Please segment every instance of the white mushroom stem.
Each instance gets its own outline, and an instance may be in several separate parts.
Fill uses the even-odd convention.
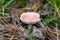
[[[29,33],[31,31],[32,27],[32,25],[28,25],[28,27]]]

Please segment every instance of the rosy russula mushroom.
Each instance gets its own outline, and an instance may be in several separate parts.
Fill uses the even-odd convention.
[[[39,21],[40,21],[40,17],[39,13],[33,12],[25,12],[21,14],[20,19],[23,23],[28,24],[28,29],[31,29],[31,26]]]

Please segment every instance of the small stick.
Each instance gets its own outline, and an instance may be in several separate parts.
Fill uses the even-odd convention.
[[[13,39],[16,33],[16,29],[15,31],[14,29],[12,37],[11,36],[10,40],[14,40]]]
[[[59,39],[58,36],[59,38],[58,31],[58,27],[56,25],[56,30],[57,36],[57,40],[59,40]]]

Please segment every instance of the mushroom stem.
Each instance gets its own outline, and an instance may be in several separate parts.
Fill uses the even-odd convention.
[[[29,33],[31,31],[32,27],[32,25],[28,25],[28,27]]]

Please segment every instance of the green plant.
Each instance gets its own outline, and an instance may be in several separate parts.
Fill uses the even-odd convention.
[[[29,35],[27,40],[33,40],[33,37],[30,35]]]
[[[8,14],[3,11],[15,0],[10,0],[6,3],[7,0],[0,0],[0,15],[5,16],[10,14],[8,12]]]
[[[58,12],[60,5],[60,0],[51,0],[52,2],[53,7],[54,6],[56,11]]]
[[[53,22],[56,26],[60,24],[60,21],[53,21]]]
[[[29,0],[19,0],[18,3],[24,6],[26,6],[29,2]]]
[[[54,20],[59,18],[59,16],[51,16],[53,17],[48,17],[44,19],[46,23],[49,23],[53,21]]]
[[[51,1],[51,3],[53,6],[54,7],[55,13],[54,14],[56,13],[57,14],[51,17],[48,17],[44,19],[46,23],[50,23],[50,22],[53,22],[56,25],[59,24],[58,22],[60,21],[54,21],[56,19],[60,18],[59,8],[60,8],[60,0],[50,0]],[[57,12],[57,13],[56,12]],[[56,16],[57,15],[57,16]]]

